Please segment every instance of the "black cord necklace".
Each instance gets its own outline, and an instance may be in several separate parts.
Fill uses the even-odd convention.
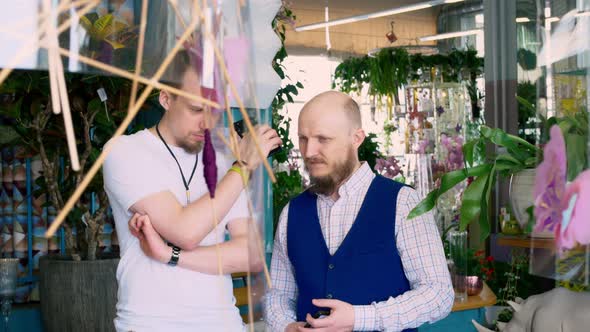
[[[185,189],[186,190],[187,204],[188,205],[190,201],[190,194],[189,185],[194,175],[196,168],[198,164],[198,153],[196,154],[196,158],[194,166],[192,170],[191,175],[188,181],[189,182],[187,182],[181,167],[176,157],[162,136],[160,132],[158,127],[159,123],[157,123],[156,126],[156,131],[159,137],[176,162],[180,172]]]

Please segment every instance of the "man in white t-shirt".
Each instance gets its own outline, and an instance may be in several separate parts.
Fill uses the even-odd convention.
[[[103,166],[105,188],[113,211],[121,250],[121,259],[117,269],[118,291],[117,316],[114,321],[117,331],[242,331],[243,325],[233,297],[231,273],[260,270],[264,262],[248,256],[247,209],[243,188],[243,170],[229,165],[229,159],[217,153],[218,174],[221,179],[218,183],[215,198],[216,216],[220,222],[214,230],[215,220],[204,177],[201,148],[207,123],[215,123],[220,115],[212,115],[208,122],[202,105],[188,99],[162,91],[158,98],[165,111],[159,125],[109,142],[113,147]],[[201,94],[199,74],[191,68],[191,60],[187,52],[180,52],[173,64],[173,72],[166,75],[182,78],[181,90],[196,94]],[[251,136],[247,135],[239,144],[240,156],[248,171],[254,170],[262,161],[257,152]],[[149,217],[150,235],[157,234],[174,246],[161,246],[155,249],[146,245],[141,222],[134,228],[127,225],[129,220],[137,219],[138,214]],[[261,149],[265,154],[282,144],[276,132],[267,126],[259,126],[256,131]],[[222,260],[223,277],[218,275],[218,264],[216,246],[218,242]],[[224,242],[224,229],[229,231],[231,240]]]

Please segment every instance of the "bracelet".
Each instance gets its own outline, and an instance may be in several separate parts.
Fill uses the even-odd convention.
[[[247,184],[248,180],[248,174],[242,170],[242,168],[237,165],[234,165],[227,171],[230,172],[232,171],[238,173],[242,178],[242,179],[244,182],[244,184]]]
[[[173,245],[172,248],[172,254],[170,259],[168,263],[167,264],[171,266],[176,266],[178,262],[181,249],[178,247]]]
[[[240,164],[247,167],[248,165],[248,163],[246,161],[242,160],[237,160],[232,163],[232,166],[240,166]]]

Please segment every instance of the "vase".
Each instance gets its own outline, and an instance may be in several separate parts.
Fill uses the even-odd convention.
[[[455,301],[460,302],[465,302],[468,296],[467,294],[466,279],[465,279],[467,268],[467,257],[468,253],[467,246],[467,231],[451,230],[448,235],[450,262],[449,267],[455,294]]]
[[[464,282],[466,290],[468,296],[473,296],[478,295],[482,292],[483,288],[483,280],[481,277],[477,276],[466,276]]]

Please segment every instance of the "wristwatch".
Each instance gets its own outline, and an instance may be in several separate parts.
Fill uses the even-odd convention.
[[[181,249],[179,247],[172,245],[172,254],[170,259],[168,263],[167,264],[171,266],[176,266],[178,262]]]

